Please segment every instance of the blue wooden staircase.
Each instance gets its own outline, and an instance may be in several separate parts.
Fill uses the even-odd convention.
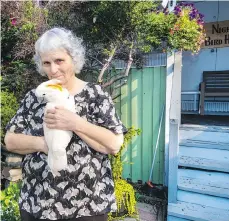
[[[167,221],[229,221],[229,127],[217,127],[189,125],[182,125],[179,130],[180,138],[178,156],[178,165],[176,177],[177,186],[176,191],[176,202],[168,203],[168,214]]]

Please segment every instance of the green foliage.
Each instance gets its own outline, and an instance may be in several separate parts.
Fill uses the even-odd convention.
[[[46,10],[48,11],[47,22],[50,27],[54,27],[54,26],[66,28],[73,31],[76,31],[83,19],[82,15],[81,17],[83,10],[84,12],[83,6],[86,2],[78,2],[80,1],[73,2],[67,1],[69,2],[57,1],[53,1],[48,4]],[[76,35],[79,36],[79,35],[80,34]]]
[[[23,61],[17,60],[18,61],[13,61],[6,66],[6,65],[2,67],[2,77],[3,75],[2,82],[2,88],[13,92],[13,91],[17,94],[21,91],[23,91],[23,88],[26,86],[24,80],[25,80],[25,76],[23,76],[26,70],[26,65]]]
[[[1,91],[1,106],[0,110],[1,118],[1,141],[3,141],[5,134],[5,129],[4,129],[6,125],[15,114],[18,107],[19,106],[16,98],[14,94],[7,91]]]
[[[19,102],[29,90],[35,87],[41,82],[45,80],[46,80],[46,78],[41,76],[36,72],[35,65],[29,61],[17,60],[18,61],[13,61],[6,65],[2,65],[2,89],[6,90],[13,93],[16,97]]]
[[[21,182],[15,183],[11,182],[9,186],[9,187],[2,191],[1,192],[1,212],[2,212],[1,216],[1,220],[8,221],[20,221],[20,215],[18,203],[19,195],[20,194]]]
[[[136,217],[137,215],[136,204],[135,191],[134,189],[126,180],[122,179],[123,163],[124,165],[124,163],[121,158],[122,152],[127,146],[130,143],[134,136],[138,135],[142,132],[141,131],[140,129],[135,129],[134,127],[130,127],[124,137],[124,142],[119,152],[119,153],[114,156],[110,156],[114,181],[115,187],[115,193],[118,210],[115,216],[117,218],[122,209],[126,210],[128,212],[124,215],[127,216],[132,217]],[[111,213],[109,216],[109,220],[111,220],[115,219],[112,215]]]
[[[21,12],[18,21],[18,26],[20,26],[20,28],[18,31],[19,40],[17,44],[16,54],[18,58],[21,58],[25,59],[30,60],[34,54],[34,45],[36,41],[40,35],[42,33],[47,29],[46,18],[47,20],[48,13],[46,9],[41,7],[37,7],[35,4],[32,0],[27,0],[29,1],[22,1],[20,4],[20,8]]]
[[[47,27],[46,23],[47,11],[45,8],[36,7],[32,0],[27,1],[13,1],[9,3],[5,2],[2,3],[1,12],[2,24],[1,29],[3,34],[2,39],[2,46],[4,50],[2,61],[11,61],[19,58],[24,60],[28,60],[30,61],[34,53],[34,44],[38,37]]]
[[[140,135],[141,131],[140,129],[136,129],[133,127],[129,128],[128,127],[128,131],[125,135],[124,138],[124,142],[119,152],[119,153],[114,156],[110,156],[112,168],[112,171],[114,180],[117,180],[121,178],[122,177],[123,165],[124,163],[121,158],[123,150],[128,147],[126,146],[130,143],[134,136]]]
[[[138,214],[136,208],[136,200],[135,191],[132,185],[128,183],[127,182],[126,180],[122,179],[117,179],[119,180],[115,180],[115,194],[117,205],[117,212],[115,215],[110,213],[108,215],[108,219],[109,221],[113,220],[117,220],[117,218],[122,219],[126,217],[130,217],[137,218],[138,216]],[[123,212],[123,210],[128,212],[121,216],[118,214]]]
[[[45,26],[45,20],[47,19],[48,13],[47,9],[35,6],[32,0],[28,0],[30,1],[24,1],[22,4],[22,11],[21,22],[20,35],[24,34],[24,38],[26,37],[27,39],[32,37],[32,40],[36,41],[39,36],[38,35],[41,31],[42,29],[45,30],[43,26],[43,28],[40,26],[43,25]]]
[[[43,8],[36,7],[32,1],[32,0],[27,1],[13,1],[9,2],[3,1],[1,5],[1,12],[2,24],[1,28],[2,32],[2,59],[1,57],[2,65],[1,70],[2,76],[2,80],[1,85],[3,90],[7,90],[9,92],[13,92],[16,97],[18,101],[22,99],[26,92],[44,80],[40,75],[36,72],[34,63],[32,61],[32,57],[34,53],[34,44],[36,40],[40,34],[46,28],[45,19],[47,15],[47,10]]]
[[[145,12],[150,10],[149,2],[148,4],[140,5],[136,4],[136,5],[134,10],[139,13],[132,14],[132,20],[136,25],[139,44],[142,45],[141,48],[144,52],[149,52],[152,47],[164,50],[189,50],[193,52],[198,52],[205,38],[205,33],[203,27],[202,15],[195,9],[193,4],[185,4],[177,5],[174,12],[169,13],[166,11],[161,11],[154,7],[149,14]],[[139,19],[139,15],[142,17]],[[143,10],[144,13],[142,13],[142,8]]]
[[[11,50],[13,49],[16,43],[18,38],[16,34],[17,32],[17,28],[11,25],[9,19],[10,21],[9,17],[7,20],[6,18],[2,20],[1,31],[1,46],[2,46],[1,50],[2,54],[1,59],[2,62],[8,62],[12,60]]]
[[[135,28],[136,37],[138,44],[138,48],[141,50],[146,53],[151,51],[153,49],[160,49],[162,40],[165,36],[165,35],[167,28],[168,23],[166,23],[164,17],[159,13],[155,13],[155,9],[156,10],[158,6],[158,1],[157,3],[152,1],[152,2],[148,1],[150,2],[143,2],[145,3],[139,2],[133,6],[135,7],[132,9],[133,13],[130,13],[132,24]]]
[[[10,16],[10,13],[5,9],[7,9],[5,3],[2,3],[1,12],[1,62],[4,63],[12,61],[13,58],[12,51],[16,44],[18,40],[17,31],[18,33],[18,27],[14,25],[12,25],[12,20]],[[12,9],[13,10],[14,10],[13,6]]]

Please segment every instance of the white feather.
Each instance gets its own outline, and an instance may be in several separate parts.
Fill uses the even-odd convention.
[[[67,169],[67,157],[66,148],[70,141],[72,137],[72,131],[67,131],[47,128],[45,122],[43,125],[45,139],[49,150],[48,153],[48,164],[52,172],[55,176],[60,175],[58,171]],[[54,85],[59,83],[59,81],[55,79],[44,82],[38,86],[35,92],[38,98],[43,98],[47,103],[45,109],[45,114],[48,109],[52,109],[58,106],[62,106],[70,111],[75,112],[75,106],[74,97],[70,95],[68,91],[64,87],[62,91],[51,87],[47,87],[49,84]]]

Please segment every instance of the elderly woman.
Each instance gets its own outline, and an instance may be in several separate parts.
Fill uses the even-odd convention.
[[[44,33],[36,42],[35,47],[36,52],[34,57],[39,73],[46,76],[50,79],[59,79],[62,86],[66,88],[74,97],[76,109],[75,113],[60,107],[50,110],[44,115],[45,102],[38,99],[35,94],[35,90],[29,91],[22,102],[19,109],[7,126],[7,133],[5,139],[6,146],[8,150],[25,155],[23,162],[23,182],[19,202],[22,220],[25,221],[37,220],[100,221],[107,220],[107,213],[116,210],[116,206],[114,192],[114,184],[108,154],[116,154],[119,150],[123,142],[123,133],[126,129],[116,114],[114,106],[109,95],[98,85],[80,80],[74,75],[80,72],[84,64],[85,51],[81,43],[80,39],[76,37],[68,30],[60,28],[54,28]],[[48,149],[44,139],[43,124],[44,120],[48,128],[73,131],[73,136],[70,142],[66,148],[68,165],[66,170],[61,170],[60,175],[54,177],[47,163],[47,155]]]

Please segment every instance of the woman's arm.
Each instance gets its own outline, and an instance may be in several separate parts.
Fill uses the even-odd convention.
[[[5,141],[6,147],[9,151],[21,154],[28,154],[36,152],[43,152],[47,154],[48,150],[44,137],[31,136],[29,135],[19,134],[13,133],[8,131],[6,134],[4,141]]]
[[[46,114],[44,121],[46,122],[46,126],[51,129],[56,129],[74,131],[82,139],[92,148],[99,152],[107,154],[116,154],[120,149],[123,142],[123,134],[115,134],[111,131],[103,127],[98,126],[86,121],[86,120],[74,113],[61,107],[57,107],[54,109],[49,109]]]
[[[73,131],[91,147],[97,151],[100,152],[107,154],[111,154],[114,155],[118,153],[123,143],[123,134],[115,134],[109,130],[105,128],[92,124],[82,119],[85,122],[82,122],[81,126],[76,126],[76,130]]]

